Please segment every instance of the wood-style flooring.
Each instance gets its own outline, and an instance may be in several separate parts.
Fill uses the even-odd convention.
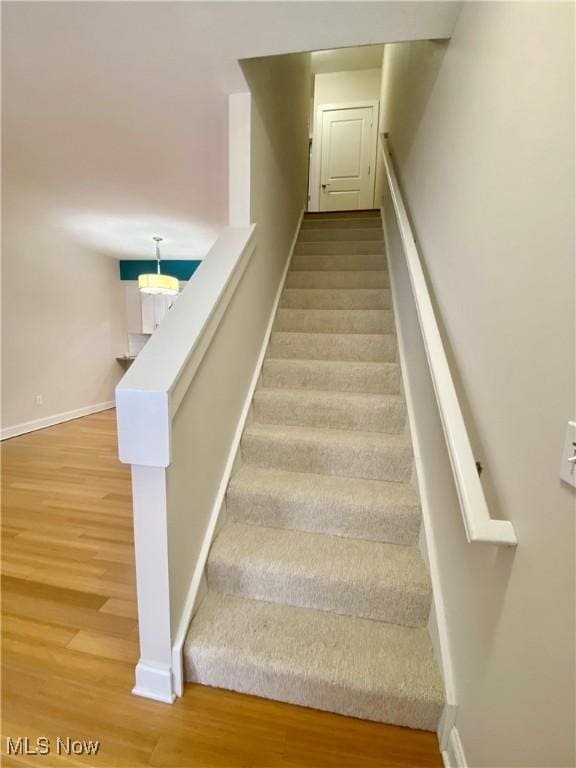
[[[133,672],[138,656],[138,648],[129,469],[117,461],[114,411],[108,411],[5,441],[2,445],[2,720],[1,766],[99,765],[126,768],[131,766],[261,768],[355,768],[385,766],[420,768],[442,765],[435,734],[367,722],[207,687],[187,685],[185,695],[171,706],[132,696]],[[67,747],[66,739],[100,741],[98,754],[81,756],[56,754],[59,736]],[[29,750],[35,749],[37,737],[50,739],[51,754],[8,755],[8,736],[14,744],[19,737],[28,737]]]

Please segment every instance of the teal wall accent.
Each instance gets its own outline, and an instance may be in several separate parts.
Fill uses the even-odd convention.
[[[167,259],[161,261],[161,273],[177,278],[182,281],[188,280],[196,270],[201,263],[201,260],[171,260]],[[156,260],[119,260],[120,280],[137,280],[140,274],[149,273],[155,273],[157,270],[157,264]]]

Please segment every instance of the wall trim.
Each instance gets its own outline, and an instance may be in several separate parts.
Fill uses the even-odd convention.
[[[441,752],[447,749],[451,732],[455,728],[456,718],[458,710],[458,706],[454,704],[445,703],[437,728],[437,733],[439,745]]]
[[[228,142],[229,200],[229,226],[249,226],[251,222],[251,202],[252,198],[251,177],[251,149],[252,131],[251,110],[252,98],[250,92],[241,92],[228,95],[228,104],[229,138]]]
[[[452,657],[450,647],[445,607],[442,593],[437,551],[434,542],[432,527],[432,518],[424,471],[423,471],[418,427],[415,420],[411,384],[407,373],[404,338],[397,310],[397,299],[395,282],[393,277],[389,255],[392,246],[386,224],[386,218],[382,207],[381,214],[390,282],[392,301],[403,387],[413,448],[415,470],[422,514],[423,528],[426,545],[426,557],[432,585],[434,612],[435,632],[430,632],[442,673],[446,698],[445,707],[437,730],[441,750],[445,750],[456,716],[457,704]]]
[[[172,648],[172,686],[177,695],[182,697],[184,686],[183,649],[186,636],[197,606],[197,599],[209,551],[225,499],[225,496],[236,460],[242,436],[250,411],[255,391],[259,381],[264,360],[278,307],[306,208],[302,208],[291,244],[285,266],[271,310],[267,326],[252,377],[231,444],[227,460],[215,498],[201,548],[190,584],[181,619]]]
[[[173,703],[176,697],[172,687],[172,677],[170,668],[166,667],[159,667],[145,662],[139,661],[136,667],[135,674],[136,684],[132,690],[132,694],[144,697],[167,703]]]
[[[53,415],[3,428],[0,432],[0,440],[9,439],[23,434],[53,426],[57,424],[72,420],[96,413],[114,408],[115,404],[114,400],[109,401],[87,406]]]
[[[442,757],[445,768],[468,768],[468,763],[466,759],[461,739],[457,728],[454,726],[450,732],[446,750],[442,750]]]

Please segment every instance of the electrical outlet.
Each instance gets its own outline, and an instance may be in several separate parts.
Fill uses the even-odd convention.
[[[41,406],[43,403],[43,396],[40,394],[35,396],[35,402],[37,406]]]

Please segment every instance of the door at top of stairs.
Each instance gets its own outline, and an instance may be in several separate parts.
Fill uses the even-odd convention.
[[[368,209],[372,208],[374,200],[374,185],[377,141],[377,108],[376,103],[370,106],[322,108],[319,112],[317,135],[320,171],[320,188],[318,194],[319,211],[338,211]]]

